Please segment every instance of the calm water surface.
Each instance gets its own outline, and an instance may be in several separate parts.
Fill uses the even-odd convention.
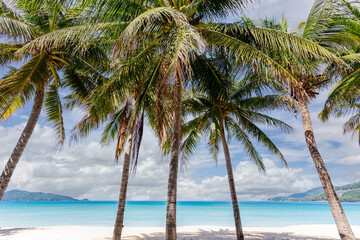
[[[92,201],[88,202],[0,202],[0,226],[6,227],[45,226],[71,225],[88,226],[113,226],[115,218],[117,206],[117,202],[103,201]],[[283,202],[240,202],[240,208],[243,225],[248,227],[255,226],[259,227],[274,226],[285,226],[303,224],[333,224],[330,208],[327,203]],[[199,225],[234,226],[231,202],[179,202],[177,211],[178,217],[178,226]],[[148,201],[144,202],[128,202],[126,208],[125,219],[124,226],[131,226],[152,227],[165,225],[166,202],[155,202]],[[360,203],[342,203],[351,225],[360,225]]]

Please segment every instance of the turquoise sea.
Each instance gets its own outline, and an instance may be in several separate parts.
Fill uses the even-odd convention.
[[[0,226],[5,227],[54,226],[67,225],[90,226],[113,226],[117,207],[117,202],[104,201],[91,201],[89,202],[0,202]],[[243,225],[248,227],[255,226],[259,227],[274,226],[284,226],[304,224],[333,224],[331,213],[327,203],[287,202],[240,202],[240,208]],[[177,210],[179,226],[200,225],[229,226],[233,226],[232,206],[230,202],[179,202]],[[134,202],[128,202],[126,207],[125,226],[149,227],[165,225],[165,220],[166,202],[139,201]],[[342,203],[351,225],[360,225],[360,203]]]

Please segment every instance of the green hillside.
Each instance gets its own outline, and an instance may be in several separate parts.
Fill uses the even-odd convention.
[[[16,190],[6,191],[3,197],[2,201],[89,201],[86,199],[80,200],[72,198],[72,197],[53,194],[49,193],[37,192],[30,192],[18,190]]]
[[[318,187],[310,190],[303,193],[298,193],[283,197],[276,197],[268,199],[270,201],[326,201],[326,198],[324,193],[322,187]],[[340,201],[345,202],[360,202],[360,182],[355,183],[342,186],[336,187],[335,188],[336,191],[339,197]]]

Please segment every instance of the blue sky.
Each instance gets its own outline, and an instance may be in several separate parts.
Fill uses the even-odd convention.
[[[87,139],[69,146],[68,141],[61,152],[55,150],[56,144],[55,135],[51,127],[45,120],[43,111],[37,126],[12,179],[9,189],[19,189],[31,191],[39,191],[70,195],[77,198],[88,198],[92,200],[117,200],[120,187],[122,163],[114,164],[114,146],[102,147],[99,143],[101,131],[96,131]],[[266,174],[259,172],[256,167],[243,152],[241,146],[234,141],[230,143],[230,149],[233,161],[235,179],[239,200],[265,200],[270,197],[304,191],[320,185],[316,172],[304,141],[301,117],[295,118],[292,113],[274,112],[270,115],[280,118],[296,128],[296,132],[291,135],[286,135],[273,131],[267,130],[268,134],[278,145],[289,163],[289,168],[285,168],[276,158],[270,155],[259,145],[267,170]],[[315,133],[319,147],[335,185],[350,183],[360,180],[360,171],[356,171],[360,165],[359,147],[356,141],[351,141],[351,135],[342,135],[342,125],[346,119],[332,119],[326,124],[320,122],[317,117],[326,98],[326,90],[310,105]],[[180,200],[213,200],[226,201],[230,200],[224,160],[220,152],[217,166],[212,160],[205,143],[200,146],[180,173],[178,195]],[[168,169],[168,158],[161,157],[161,153],[157,146],[157,141],[149,128],[145,128],[145,132],[139,158],[139,165],[136,173],[130,177],[128,195],[130,200],[166,200]],[[295,30],[298,23],[305,20],[313,2],[312,0],[263,0],[250,6],[245,14],[255,19],[267,17],[275,17],[279,18],[284,14],[288,19],[291,30]],[[30,106],[26,106],[5,122],[0,122],[0,167],[4,166],[28,118]],[[67,111],[64,115],[67,132],[81,119],[82,114],[79,109],[71,112]],[[235,15],[226,21],[239,20],[239,15]],[[2,75],[6,70],[0,69]]]

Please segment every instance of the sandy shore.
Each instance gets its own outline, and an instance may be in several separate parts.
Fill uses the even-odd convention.
[[[68,226],[58,226],[54,227],[20,228],[0,228],[0,240],[78,240],[107,240],[111,239],[112,233],[112,227]],[[299,240],[315,240],[338,239],[336,228],[334,225],[297,225],[285,227],[251,227],[245,228],[246,238],[248,240],[262,239],[267,240],[286,240],[290,239]],[[195,240],[227,240],[236,239],[234,229],[235,228],[206,226],[191,226],[187,227],[178,227],[178,239]],[[139,227],[129,227],[124,229],[124,239],[129,240],[157,240],[164,239],[164,228],[148,227],[141,228]],[[353,226],[353,230],[358,239],[360,237],[360,226]]]

